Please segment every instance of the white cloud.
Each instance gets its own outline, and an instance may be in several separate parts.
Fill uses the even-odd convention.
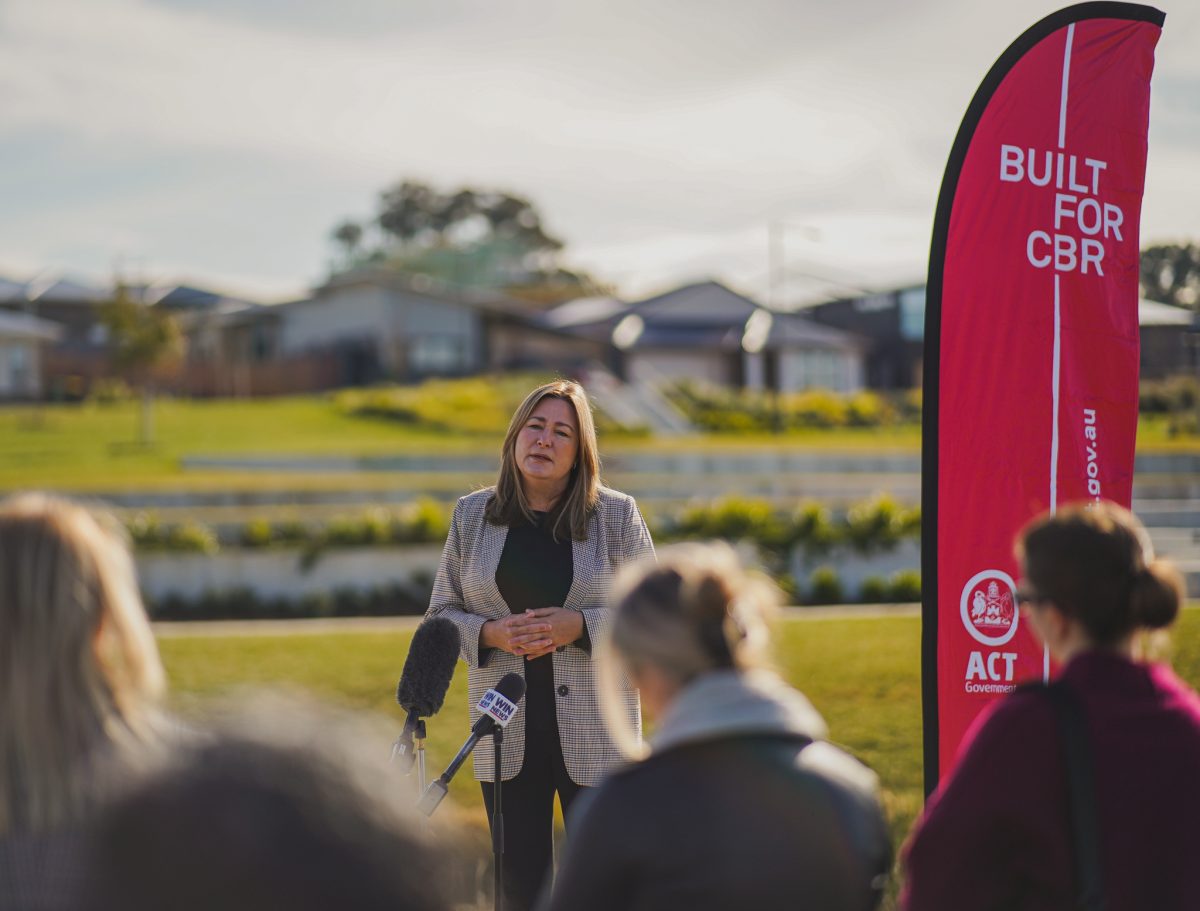
[[[930,218],[947,153],[966,105],[990,63],[1020,31],[1060,4],[1055,0],[1017,0],[1003,5],[765,0],[584,0],[578,3],[497,4],[449,0],[434,8],[379,0],[244,0],[216,3],[166,0],[7,0],[0,7],[0,92],[7,111],[0,138],[54,132],[92,155],[98,182],[124,159],[180,162],[178,178],[164,176],[119,200],[110,191],[49,200],[42,216],[20,213],[20,244],[32,258],[89,250],[99,263],[129,248],[154,251],[159,262],[252,277],[244,230],[217,230],[220,210],[238,210],[256,167],[265,194],[298,197],[268,210],[255,238],[263,286],[296,287],[319,273],[326,230],[342,215],[365,216],[372,194],[400,176],[504,186],[532,195],[582,263],[633,284],[663,283],[694,269],[747,276],[766,267],[757,245],[771,218],[790,217],[808,223],[851,223],[855,259],[837,250],[832,226],[809,254],[832,270],[889,262],[923,268]],[[1200,234],[1200,189],[1193,178],[1200,125],[1196,96],[1200,10],[1171,11],[1159,50],[1156,78],[1164,102],[1155,102],[1143,236]],[[239,181],[194,175],[197,162],[236,162]],[[18,240],[16,224],[0,230],[7,246]],[[163,230],[183,232],[172,247]]]

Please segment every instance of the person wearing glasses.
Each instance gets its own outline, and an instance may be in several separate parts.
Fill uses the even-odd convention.
[[[1016,550],[1022,576],[1017,593],[1024,616],[1060,666],[1055,695],[1042,685],[1027,685],[985,710],[968,733],[954,769],[932,796],[903,856],[907,875],[901,905],[908,911],[1076,908],[1085,883],[1109,911],[1200,909],[1200,881],[1195,874],[1200,842],[1200,698],[1165,665],[1139,660],[1145,632],[1168,628],[1179,614],[1183,593],[1181,574],[1166,561],[1154,558],[1147,531],[1129,511],[1110,503],[1071,505],[1032,521],[1018,536]],[[1069,789],[1087,780],[1088,765],[1093,783],[1083,801],[1093,818],[1074,816]],[[1063,738],[1068,725],[1055,703],[1065,698],[1074,705],[1082,736]],[[1076,846],[1088,843],[1089,832],[1097,848],[1076,863]]]

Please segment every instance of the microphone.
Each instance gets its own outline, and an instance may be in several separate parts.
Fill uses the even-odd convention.
[[[504,728],[516,713],[519,702],[525,694],[526,681],[520,674],[510,673],[501,679],[494,689],[489,689],[479,701],[477,708],[482,714],[472,727],[471,733],[464,745],[440,777],[429,785],[418,804],[418,808],[427,816],[431,816],[448,792],[449,782],[482,738],[493,734],[497,727]]]
[[[393,747],[393,760],[399,759],[406,774],[410,771],[414,760],[414,737],[422,719],[436,714],[442,706],[455,669],[460,647],[459,633],[453,623],[445,618],[434,617],[420,624],[414,634],[397,689],[397,702],[408,714],[403,730]]]

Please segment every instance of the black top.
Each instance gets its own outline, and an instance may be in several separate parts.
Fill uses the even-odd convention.
[[[573,556],[572,541],[568,536],[556,542],[545,524],[545,513],[538,512],[536,525],[523,521],[510,527],[496,572],[495,579],[499,591],[513,615],[532,609],[563,606],[573,581]],[[526,693],[525,700],[526,726],[532,729],[557,730],[552,655],[545,655],[539,658],[525,660]]]

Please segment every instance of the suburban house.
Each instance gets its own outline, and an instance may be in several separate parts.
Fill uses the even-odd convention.
[[[1184,374],[1200,377],[1200,314],[1189,309],[1142,298],[1139,302],[1139,319],[1141,340],[1140,359],[1140,374],[1143,379],[1162,379],[1170,376]]]
[[[22,313],[0,310],[0,401],[34,400],[42,397],[41,361],[43,348],[61,337],[62,329],[56,324]]]
[[[925,304],[925,286],[915,285],[869,295],[835,300],[805,307],[797,311],[816,323],[850,332],[864,340],[865,384],[872,389],[890,390],[914,388],[921,385]]]
[[[911,286],[859,297],[835,300],[806,307],[801,312],[816,322],[848,331],[867,340],[866,368],[867,386],[881,389],[900,389],[921,385],[925,304],[925,287]],[[1141,378],[1158,379],[1173,375],[1200,372],[1200,318],[1193,310],[1143,299],[1138,304],[1141,341]]]
[[[101,319],[102,306],[111,299],[111,291],[70,279],[56,273],[47,273],[24,282],[0,278],[0,312],[9,316],[16,314],[33,320],[43,328],[39,330],[41,346],[33,363],[26,367],[23,360],[31,354],[8,354],[21,364],[17,370],[30,370],[37,396],[56,398],[82,396],[94,380],[109,373],[108,336]],[[31,351],[25,342],[21,350]]]
[[[270,320],[273,328],[267,334],[277,357],[287,358],[324,351],[336,351],[341,361],[343,384],[359,384],[384,378],[405,381],[432,376],[454,376],[523,368],[571,372],[603,355],[602,346],[537,321],[541,311],[494,293],[448,288],[428,279],[379,268],[363,268],[333,276],[306,299],[263,308],[246,318],[252,322]]]
[[[532,369],[573,373],[605,357],[606,346],[538,322],[542,312],[496,294],[452,289],[386,269],[366,268],[333,276],[304,299],[278,304],[261,304],[192,285],[132,284],[127,288],[134,301],[173,312],[188,343],[184,361],[159,380],[160,388],[186,395],[268,395],[302,393],[386,380],[403,381],[513,369]],[[111,288],[54,277],[26,282],[0,280],[0,313],[5,314],[2,368],[12,377],[35,376],[33,387],[22,378],[20,388],[34,388],[32,395],[77,399],[87,394],[97,380],[114,375],[108,333],[102,319],[103,305],[112,299]]]
[[[658,386],[683,378],[734,388],[767,389],[788,392],[816,386],[849,393],[863,386],[863,343],[852,334],[817,324],[797,314],[774,311],[716,281],[704,281],[627,305],[613,298],[592,298],[568,302],[543,315],[542,323],[608,347],[605,363],[617,376],[632,383]]]

